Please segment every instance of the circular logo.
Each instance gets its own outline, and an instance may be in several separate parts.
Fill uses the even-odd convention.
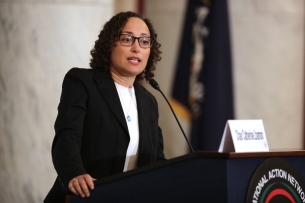
[[[304,182],[301,176],[293,166],[288,162],[281,158],[270,158],[264,162],[258,167],[253,176],[248,189],[247,196],[247,203],[300,203],[305,202],[305,193],[304,191],[305,187]]]

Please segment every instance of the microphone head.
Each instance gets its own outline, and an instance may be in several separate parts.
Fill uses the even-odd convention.
[[[150,79],[149,82],[152,87],[157,90],[160,90],[160,88],[158,84],[154,79]]]

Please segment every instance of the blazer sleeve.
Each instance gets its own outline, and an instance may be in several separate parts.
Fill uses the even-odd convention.
[[[86,103],[88,96],[84,86],[82,82],[78,76],[80,71],[76,69],[71,69],[66,75],[63,82],[62,88],[62,92],[58,109],[58,114],[57,118],[55,122],[55,135],[52,146],[52,158],[54,166],[58,174],[63,189],[67,189],[66,188],[69,182],[72,178],[86,173],[85,169],[83,165],[82,160],[80,153],[82,136],[83,130],[84,120],[86,113]]]
[[[157,161],[166,160],[164,153],[164,148],[163,137],[161,128],[158,125],[158,142],[157,157]]]

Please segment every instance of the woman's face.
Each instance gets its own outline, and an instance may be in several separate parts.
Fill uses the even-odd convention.
[[[121,45],[119,41],[117,41],[111,51],[111,56],[110,69],[117,74],[122,77],[135,77],[139,74],[145,69],[148,59],[150,52],[150,48],[144,48],[140,47],[137,38],[132,46],[125,46]],[[138,18],[134,17],[130,17],[122,30],[122,34],[129,34],[135,37],[141,37],[145,36],[150,37],[150,33],[148,28],[145,22]]]

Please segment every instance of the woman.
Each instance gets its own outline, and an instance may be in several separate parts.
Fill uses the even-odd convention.
[[[105,25],[99,36],[91,53],[92,57],[90,64],[92,69],[85,69],[73,68],[66,75],[63,83],[61,99],[58,108],[58,114],[55,124],[56,133],[52,147],[52,159],[58,175],[53,187],[47,196],[44,202],[64,202],[67,189],[82,197],[90,196],[90,190],[94,188],[93,180],[119,173],[156,162],[165,159],[163,152],[163,140],[161,130],[158,126],[158,109],[156,100],[145,88],[136,82],[143,79],[148,80],[154,76],[155,65],[161,58],[160,44],[156,40],[156,34],[150,21],[142,16],[132,12],[122,12],[113,17]]]

